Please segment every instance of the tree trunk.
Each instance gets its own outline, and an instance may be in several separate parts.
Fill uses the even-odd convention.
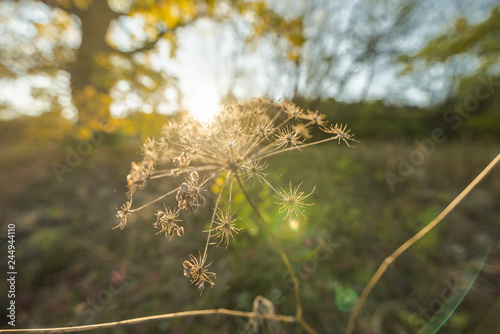
[[[105,0],[96,0],[86,10],[82,10],[72,7],[69,11],[77,16],[81,22],[81,31],[82,41],[76,57],[75,61],[66,65],[66,70],[71,74],[71,86],[73,93],[73,102],[79,113],[79,123],[82,125],[92,120],[104,121],[104,118],[109,118],[109,112],[108,108],[110,101],[109,95],[110,85],[109,80],[103,80],[106,76],[107,69],[98,63],[97,56],[111,52],[113,49],[109,46],[105,40],[108,28],[112,20],[120,15],[111,10]]]

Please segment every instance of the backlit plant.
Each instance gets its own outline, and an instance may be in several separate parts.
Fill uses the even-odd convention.
[[[207,202],[203,194],[211,183],[220,176],[223,180],[215,201],[204,248],[198,257],[190,254],[183,264],[184,275],[202,292],[207,285],[214,286],[215,273],[209,271],[208,250],[211,245],[228,247],[242,229],[238,225],[239,219],[231,209],[233,186],[237,183],[257,217],[259,223],[270,235],[293,279],[297,303],[297,319],[302,322],[302,313],[297,279],[286,255],[246,189],[245,183],[249,180],[257,181],[272,189],[279,212],[285,214],[285,220],[304,215],[304,208],[313,205],[308,199],[315,189],[307,193],[299,189],[302,184],[283,187],[273,186],[265,172],[267,166],[266,159],[278,154],[331,141],[343,142],[349,146],[356,141],[345,125],[329,124],[318,111],[306,111],[289,101],[277,102],[264,99],[260,99],[242,104],[223,106],[212,122],[202,123],[186,113],[180,121],[171,121],[162,128],[162,134],[159,138],[145,140],[142,151],[143,159],[139,162],[132,162],[131,170],[127,177],[128,200],[116,214],[119,229],[125,227],[129,215],[157,202],[164,201],[162,210],[157,211],[156,220],[152,225],[169,240],[175,237],[182,237],[185,232],[179,217],[180,210],[193,211]],[[174,178],[180,185],[141,207],[132,208],[134,194],[147,186],[148,182],[163,178]],[[328,138],[313,141],[312,129],[324,132]],[[227,207],[222,207],[221,199],[222,193],[228,193]]]
[[[312,192],[306,195],[290,183],[289,188],[275,188],[267,179],[264,171],[267,166],[263,160],[280,153],[334,140],[342,141],[350,146],[349,142],[355,141],[345,126],[328,124],[325,120],[325,115],[315,112],[305,111],[291,102],[280,103],[262,99],[243,104],[237,104],[224,107],[212,123],[201,123],[188,114],[180,121],[167,123],[162,130],[162,136],[156,140],[148,139],[143,146],[143,160],[137,163],[133,161],[131,170],[127,177],[128,193],[128,200],[117,213],[119,229],[125,227],[128,215],[169,196],[175,197],[177,208],[173,209],[166,206],[156,213],[157,220],[152,225],[170,240],[177,234],[180,238],[184,233],[183,227],[178,226],[179,210],[193,211],[206,201],[202,193],[209,183],[222,173],[225,174],[224,183],[215,204],[208,234],[205,250],[199,260],[190,255],[189,268],[204,268],[207,258],[207,253],[211,238],[218,238],[217,246],[222,243],[227,247],[240,229],[234,225],[237,221],[230,207],[232,198],[228,198],[229,207],[224,209],[219,208],[220,197],[225,187],[229,186],[231,196],[234,180],[244,187],[244,180],[253,179],[263,182],[270,187],[275,193],[280,212],[286,212],[286,218],[302,215],[304,207],[313,204],[305,202]],[[139,208],[131,209],[134,193],[145,188],[150,180],[168,177],[181,178],[185,176],[178,187]],[[328,139],[306,142],[311,137],[310,130],[314,126],[331,135]],[[192,280],[202,291],[205,283],[215,284],[205,275]],[[184,273],[190,277],[193,270],[189,270]]]

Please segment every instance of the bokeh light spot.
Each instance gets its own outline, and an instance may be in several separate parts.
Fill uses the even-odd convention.
[[[335,301],[337,307],[340,311],[345,312],[351,312],[355,305],[358,299],[358,295],[356,291],[352,289],[348,288],[344,288],[340,289],[336,292]]]
[[[298,221],[294,219],[292,219],[291,221],[290,219],[289,225],[290,229],[295,230],[293,231],[298,231],[300,227],[300,225]]]

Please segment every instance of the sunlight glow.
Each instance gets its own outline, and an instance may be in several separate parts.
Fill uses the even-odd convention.
[[[294,219],[290,221],[289,224],[290,229],[295,230],[293,231],[298,231],[298,230],[300,226],[299,222],[296,220]]]
[[[209,122],[213,120],[215,115],[219,109],[219,102],[217,94],[211,94],[207,92],[197,92],[191,96],[185,98],[185,104],[186,108],[191,112],[194,117],[200,121],[205,122]]]

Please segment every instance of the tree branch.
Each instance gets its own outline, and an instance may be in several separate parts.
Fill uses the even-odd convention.
[[[169,32],[175,32],[179,28],[185,27],[193,24],[199,19],[206,17],[206,15],[202,14],[198,14],[193,17],[189,20],[178,24],[173,28],[160,31],[155,39],[146,43],[142,46],[136,49],[128,51],[119,50],[112,47],[113,50],[120,53],[125,55],[132,54],[138,52],[146,52],[152,50],[156,45],[158,41],[162,39],[165,34]]]

